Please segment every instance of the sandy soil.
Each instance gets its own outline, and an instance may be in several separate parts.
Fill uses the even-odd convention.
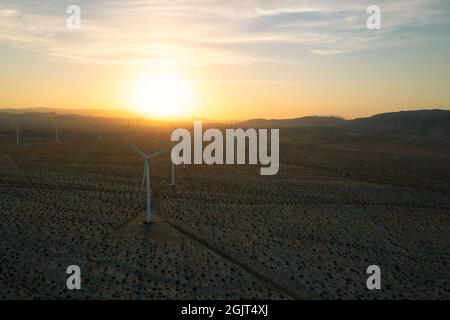
[[[282,134],[280,173],[274,177],[260,177],[258,166],[189,166],[177,168],[177,187],[173,191],[168,185],[170,170],[168,156],[155,159],[152,164],[152,176],[154,180],[156,223],[150,228],[142,224],[145,210],[144,195],[139,191],[143,163],[113,134],[104,134],[101,142],[80,137],[75,139],[62,135],[60,144],[38,136],[17,147],[6,133],[0,136],[0,298],[100,298],[155,299],[203,298],[207,299],[272,298],[349,298],[378,299],[389,298],[450,299],[450,247],[450,146],[436,141],[406,140],[401,137],[385,138],[286,130]],[[80,265],[82,272],[82,290],[72,292],[66,288],[66,267],[72,264]],[[366,267],[373,264],[380,265],[382,272],[382,290],[370,291],[366,289]],[[148,149],[158,149],[160,145],[152,142]]]

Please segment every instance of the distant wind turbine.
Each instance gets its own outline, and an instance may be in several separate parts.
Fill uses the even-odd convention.
[[[174,189],[175,187],[175,183],[176,169],[175,165],[172,160],[171,163],[171,185]],[[175,142],[172,142],[171,145],[171,152],[175,144]],[[176,131],[175,125],[174,127],[173,123],[170,123],[174,131],[175,129]]]
[[[59,142],[58,127],[56,120],[55,122],[54,120],[53,125],[55,133],[55,141],[58,142]]]
[[[161,155],[170,150],[171,149],[164,149],[147,155],[141,150],[137,147],[129,142],[129,141],[125,139],[126,144],[135,152],[141,156],[144,160],[144,170],[142,182],[142,190],[145,183],[146,185],[146,199],[147,203],[146,218],[146,223],[151,225],[152,221],[151,197],[151,184],[150,163],[150,159]]]
[[[16,142],[18,146],[20,143],[20,136],[21,130],[18,125],[16,128]]]
[[[102,132],[100,124],[97,122],[96,121],[96,126],[98,129],[98,141],[102,141]]]
[[[175,181],[176,173],[176,168],[175,164],[171,161],[171,185],[175,190],[175,185],[176,185]],[[171,148],[171,152],[176,143],[178,142],[172,141],[170,142]],[[171,121],[170,125],[172,126],[173,130],[175,130],[177,129]],[[187,131],[190,131],[192,135],[193,134],[194,128],[193,126],[192,128]],[[185,164],[183,162],[183,169],[185,168]]]

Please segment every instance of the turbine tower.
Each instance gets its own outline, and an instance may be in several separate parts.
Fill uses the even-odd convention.
[[[98,133],[97,137],[99,142],[102,141],[102,130],[101,126],[97,121],[96,123],[96,128],[98,129]]]
[[[20,143],[20,136],[21,130],[18,125],[16,128],[16,142],[18,146]]]
[[[176,173],[175,168],[175,164],[171,161],[172,162],[171,165],[171,186],[175,187],[175,175]]]
[[[175,165],[171,160],[171,182],[170,184],[174,189],[175,185],[176,169]],[[163,143],[170,146],[170,147],[168,150],[172,151],[172,149],[175,145],[175,142],[170,141],[170,142],[160,139],[156,137],[152,136],[151,139],[162,142]],[[170,124],[174,130],[176,129],[172,122]],[[144,181],[143,182],[144,184]]]
[[[174,190],[175,190],[175,185],[176,185],[175,181],[176,175],[176,168],[175,164],[171,161],[171,185]],[[176,144],[176,142],[171,141],[170,144],[171,146],[170,150],[172,151],[173,148]],[[173,130],[175,130],[177,129],[171,121],[170,125],[172,126]],[[188,130],[193,134],[194,127]],[[183,164],[183,168],[185,168],[185,164]]]
[[[174,190],[175,188],[175,178],[176,170],[175,165],[171,160],[171,185]],[[171,153],[173,148],[173,146],[176,144],[173,142],[171,142]],[[174,131],[175,129],[176,131],[175,125],[174,127],[173,123],[170,123]]]
[[[58,127],[58,125],[56,121],[54,119],[53,124],[53,128],[55,132],[55,142],[59,142]]]
[[[151,192],[151,185],[150,164],[150,160],[155,157],[160,156],[171,149],[164,149],[150,154],[146,154],[141,150],[137,147],[129,142],[126,138],[125,141],[130,148],[131,149],[138,154],[144,159],[144,170],[141,189],[143,189],[145,183],[146,185],[146,200],[147,204],[146,213],[146,223],[151,225],[152,221]]]

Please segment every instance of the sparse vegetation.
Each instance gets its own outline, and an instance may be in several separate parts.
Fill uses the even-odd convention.
[[[344,131],[305,129],[286,129],[281,131],[281,166],[278,176],[264,178],[258,174],[258,166],[177,166],[177,186],[175,192],[168,184],[170,169],[168,155],[152,162],[155,196],[155,210],[158,220],[150,233],[143,225],[145,200],[140,190],[142,163],[120,140],[123,131],[111,127],[103,132],[102,141],[97,141],[95,132],[73,130],[69,136],[62,126],[60,143],[49,140],[44,130],[29,136],[24,128],[24,145],[15,146],[14,132],[5,128],[0,134],[0,298],[171,298],[275,298],[392,298],[449,299],[450,293],[448,284],[450,241],[448,235],[450,228],[449,172],[450,146],[440,140],[409,139],[348,134]],[[65,268],[71,264],[80,265],[83,275],[83,291],[67,291]],[[366,269],[371,263],[381,266],[383,290],[374,292],[365,289]],[[145,138],[153,129],[142,126],[140,135],[130,134],[134,140],[150,149],[160,147],[157,142]],[[280,289],[264,279],[271,279]],[[166,130],[159,137],[169,136]],[[226,257],[239,261],[238,265]]]

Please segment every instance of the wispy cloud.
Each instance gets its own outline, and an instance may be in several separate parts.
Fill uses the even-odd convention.
[[[439,0],[403,0],[377,1],[383,11],[383,30],[372,32],[365,28],[366,9],[373,1],[346,1],[345,6],[342,2],[328,0],[262,1],[231,0],[226,3],[222,1],[191,0],[151,1],[138,0],[130,1],[78,1],[82,11],[82,29],[76,32],[66,29],[66,15],[64,1],[18,1],[4,0],[0,6],[0,43],[18,47],[79,63],[112,64],[126,64],[141,63],[161,65],[174,65],[249,64],[264,61],[277,61],[270,56],[274,46],[287,45],[318,55],[331,55],[392,45],[401,42],[408,42],[440,37],[449,38],[448,30],[450,11],[447,1]]]

